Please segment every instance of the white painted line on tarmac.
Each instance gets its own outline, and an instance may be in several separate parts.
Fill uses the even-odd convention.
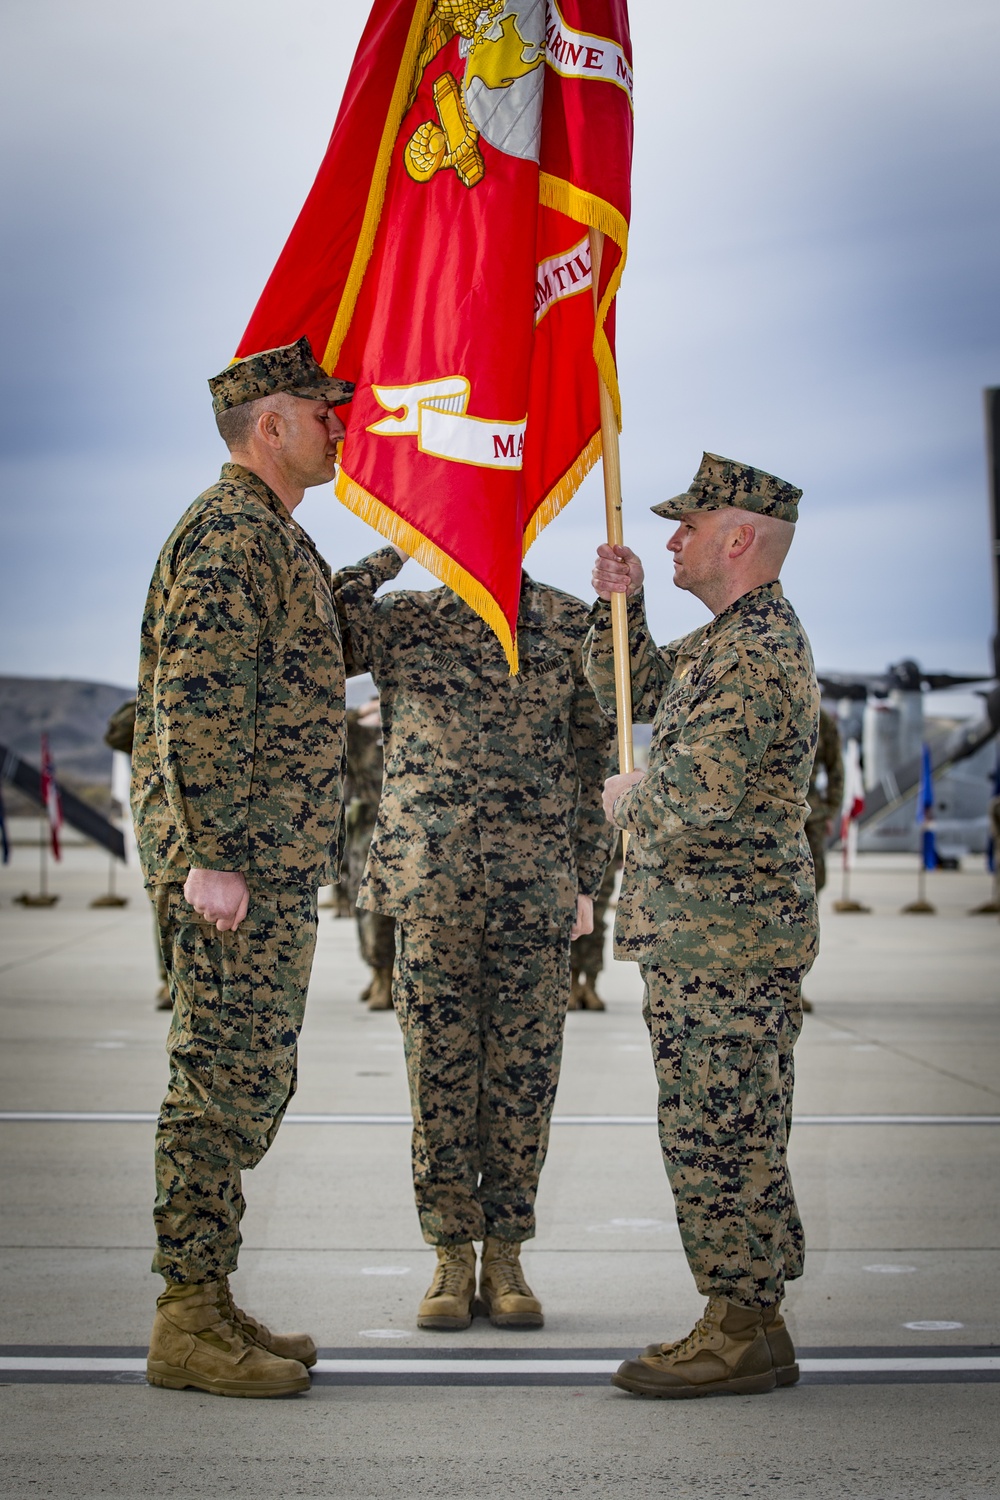
[[[435,1358],[319,1359],[313,1368],[314,1373],[348,1375],[506,1375],[550,1376],[611,1375],[618,1367],[620,1359],[455,1359]],[[939,1356],[931,1357],[802,1358],[798,1360],[802,1374],[981,1372],[1000,1371],[1000,1356]],[[145,1373],[146,1363],[143,1358],[0,1356],[0,1373],[92,1374]]]
[[[0,1357],[0,1373],[28,1372],[33,1373],[124,1373],[145,1372],[147,1360],[128,1358],[76,1357]]]
[[[975,1114],[965,1115],[882,1114],[811,1115],[794,1116],[793,1126],[1000,1126],[1000,1115]],[[158,1117],[153,1111],[0,1111],[0,1123],[155,1123]],[[284,1123],[291,1125],[330,1125],[349,1126],[382,1125],[411,1126],[411,1115],[401,1113],[365,1114],[316,1113],[285,1115]],[[554,1115],[552,1123],[559,1126],[636,1126],[648,1128],[656,1124],[655,1116],[613,1115]]]

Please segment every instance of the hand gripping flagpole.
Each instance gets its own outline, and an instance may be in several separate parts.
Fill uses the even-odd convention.
[[[620,772],[624,774],[633,771],[632,695],[627,600],[626,593],[611,593],[611,604],[619,763]],[[615,546],[623,545],[622,495],[618,425],[610,392],[598,370],[604,487],[608,544]],[[593,297],[596,312],[599,300],[599,284],[604,235],[600,230],[589,228]]]

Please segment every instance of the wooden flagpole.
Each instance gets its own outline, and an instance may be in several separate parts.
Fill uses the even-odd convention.
[[[623,774],[634,770],[632,720],[632,694],[627,606],[627,596],[623,593],[612,593],[611,602],[616,698],[619,769]],[[622,494],[618,426],[611,395],[602,376],[598,372],[607,535],[609,545],[623,545]],[[604,234],[592,227],[589,231],[591,255],[593,299],[596,313],[599,300],[599,282]]]

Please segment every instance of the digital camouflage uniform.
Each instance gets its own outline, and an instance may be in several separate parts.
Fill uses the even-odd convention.
[[[398,572],[401,560],[389,549],[335,575],[335,589],[349,672],[371,671],[380,695],[386,778],[358,904],[397,919],[393,997],[404,1038],[414,1122],[412,1174],[424,1239],[439,1246],[493,1237],[520,1242],[534,1233],[534,1203],[556,1087],[569,985],[569,937],[578,895],[598,893],[611,841],[599,803],[611,733],[583,676],[581,650],[588,612],[580,601],[523,577],[518,632],[521,674],[512,677],[495,635],[452,590],[399,591],[375,600],[375,591]]]
[[[262,480],[237,464],[226,463],[219,481],[191,505],[162,549],[152,580],[143,621],[133,765],[132,803],[142,867],[158,914],[160,937],[174,1004],[168,1043],[170,1079],[156,1134],[156,1269],[171,1283],[214,1281],[235,1269],[243,1204],[239,1171],[258,1164],[272,1140],[295,1086],[296,1054],[315,939],[317,886],[332,880],[342,807],[344,670],[329,571],[310,538]],[[187,906],[181,887],[191,868],[244,872],[250,891],[249,913],[236,932],[221,933]]]
[[[593,931],[574,940],[571,945],[571,970],[595,977],[604,969],[604,952],[607,930],[607,915],[618,872],[622,866],[620,839],[616,839],[611,858],[606,867],[598,893],[594,900]]]
[[[136,702],[135,697],[121,705],[110,718],[104,737],[105,742],[112,749],[126,754],[131,758],[133,747],[135,728]],[[156,1000],[156,1008],[164,1010],[171,1008],[167,972],[160,946],[159,923],[154,905],[153,912],[153,938],[155,955],[160,982],[160,987]]]
[[[826,884],[826,862],[825,855],[828,837],[827,826],[830,820],[839,818],[844,790],[844,772],[840,738],[836,722],[824,709],[820,713],[817,749],[808,791],[809,811],[806,824],[806,833],[814,865],[816,892],[820,892]],[[825,785],[820,787],[820,771],[825,772]]]
[[[658,1078],[660,1138],[685,1250],[700,1291],[747,1306],[771,1307],[780,1299],[785,1280],[802,1274],[803,1237],[785,1157],[793,1083],[792,1048],[801,1025],[800,981],[817,953],[817,929],[813,874],[804,833],[808,783],[817,737],[818,693],[808,641],[778,582],[748,592],[711,622],[661,650],[650,639],[641,591],[629,600],[634,717],[654,724],[647,774],[615,804],[615,823],[630,834],[615,929],[615,956],[639,962],[645,983],[645,1008]],[[589,677],[608,713],[615,708],[610,606],[598,600],[585,654]]]
[[[359,724],[359,709],[350,709],[346,716],[346,767],[345,790],[346,824],[345,882],[349,904],[356,914],[360,955],[373,970],[392,969],[395,956],[394,919],[377,912],[364,910],[356,905],[375,825],[382,785],[384,763],[381,727]]]

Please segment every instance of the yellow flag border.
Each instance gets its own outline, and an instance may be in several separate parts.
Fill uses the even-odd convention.
[[[612,397],[619,433],[621,429],[621,404],[616,364],[604,327],[608,313],[620,287],[628,249],[628,225],[623,215],[607,201],[576,186],[568,181],[543,172],[540,176],[539,201],[542,206],[551,208],[582,224],[600,231],[615,242],[620,251],[620,257],[596,312],[593,348],[595,362]]]

